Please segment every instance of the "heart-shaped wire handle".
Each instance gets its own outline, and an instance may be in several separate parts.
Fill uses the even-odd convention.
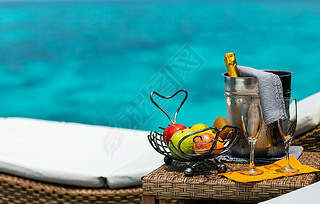
[[[162,112],[166,114],[166,115],[169,119],[171,122],[172,123],[176,123],[176,118],[179,111],[181,107],[184,103],[186,100],[188,96],[188,94],[186,90],[180,89],[182,90],[178,90],[177,92],[170,96],[163,96],[156,92],[151,92],[150,97],[151,100],[153,104],[157,106]],[[165,99],[169,99],[175,96],[179,93],[181,92],[184,92],[185,94],[185,96],[183,100],[180,105],[176,111],[174,116],[174,120],[169,116],[167,112],[156,103],[153,98],[153,94],[155,94],[160,97]]]

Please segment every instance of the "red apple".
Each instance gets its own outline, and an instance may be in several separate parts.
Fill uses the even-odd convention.
[[[170,125],[164,130],[163,135],[163,141],[168,145],[170,140],[174,133],[178,132],[177,131],[186,129],[186,126],[185,126],[181,124],[174,123]]]

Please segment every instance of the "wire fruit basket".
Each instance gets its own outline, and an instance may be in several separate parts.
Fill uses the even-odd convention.
[[[184,170],[185,176],[193,176],[196,168],[201,164],[206,163],[211,163],[214,170],[216,170],[220,173],[226,172],[227,168],[225,164],[219,162],[216,157],[225,153],[232,149],[238,142],[241,136],[241,132],[239,128],[230,125],[226,125],[221,129],[214,127],[210,127],[206,128],[181,136],[181,138],[178,142],[174,142],[170,139],[168,141],[164,134],[156,131],[151,131],[148,137],[149,142],[151,145],[159,154],[164,155],[164,161],[167,165],[171,164],[173,160],[185,162],[187,166]],[[162,96],[156,92],[152,92],[150,96],[152,102],[163,112],[164,112],[171,122],[175,125],[177,115],[181,107],[185,101],[188,95],[185,90],[180,90],[171,96]],[[153,95],[155,94],[164,99],[169,99],[181,92],[185,92],[185,97],[175,113],[174,120],[172,120],[168,114],[153,100]],[[193,147],[189,152],[184,151],[184,145],[187,140],[190,144],[190,141],[197,146],[197,150]],[[207,141],[202,141],[202,135],[206,132],[211,132],[214,137],[212,137]],[[228,132],[224,138],[220,137],[221,132]],[[160,127],[159,127],[161,129],[165,129]]]

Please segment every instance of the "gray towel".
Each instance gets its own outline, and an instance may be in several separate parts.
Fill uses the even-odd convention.
[[[240,76],[255,77],[257,78],[260,98],[262,109],[264,116],[264,120],[267,125],[272,123],[278,120],[278,119],[282,119],[286,118],[285,105],[283,99],[283,95],[282,84],[279,76],[272,73],[254,69],[249,67],[238,66]],[[278,102],[280,98],[280,103]]]
[[[223,162],[227,162],[244,163],[249,163],[249,158],[241,158],[236,156],[231,152],[233,151],[228,151],[228,152],[224,154],[217,157],[218,161]],[[286,157],[284,156],[280,157],[264,158],[256,158],[254,159],[255,164],[270,164]],[[291,146],[289,150],[289,154],[290,156],[292,155],[297,159],[300,157],[303,151],[303,147],[301,146]]]

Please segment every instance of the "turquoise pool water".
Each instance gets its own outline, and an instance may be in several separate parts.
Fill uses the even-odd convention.
[[[294,72],[292,83],[292,95],[299,100],[319,91],[320,27],[320,3],[316,1],[267,1],[227,1],[172,2],[166,1],[124,1],[116,2],[108,1],[56,2],[0,2],[0,117],[15,116],[123,127],[147,130],[152,130],[159,126],[165,126],[170,121],[149,101],[150,90],[168,94],[180,88],[188,90],[189,96],[178,117],[178,122],[190,126],[199,122],[211,125],[216,117],[226,115],[224,95],[224,83],[221,73],[226,71],[224,64],[223,57],[226,52],[235,52],[239,64],[263,69],[289,70]],[[164,108],[173,114],[180,98],[164,103]]]

